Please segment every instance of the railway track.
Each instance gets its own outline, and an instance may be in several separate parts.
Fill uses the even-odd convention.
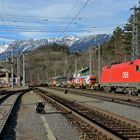
[[[52,87],[50,88],[56,90],[61,91],[68,90],[66,91],[72,94],[83,96],[94,98],[99,99],[106,101],[117,103],[131,106],[135,107],[140,108],[140,97],[128,96],[125,97],[125,95],[118,95],[108,94],[96,92],[95,93],[91,92],[84,91],[66,88],[65,89],[63,88],[58,88],[54,87],[52,88]]]
[[[19,90],[21,91],[16,91],[6,95],[0,98],[0,139],[3,139],[3,135],[5,135],[6,127],[8,121],[11,116],[11,115],[13,111],[20,96],[29,91],[30,90]]]
[[[98,131],[97,128],[99,127],[101,128],[115,136],[119,139],[128,140],[139,140],[140,138],[140,126],[136,123],[126,119],[121,119],[121,118],[109,115],[109,113],[100,111],[95,108],[92,108],[92,109],[82,105],[82,104],[78,102],[74,102],[73,100],[66,99],[46,92],[40,89],[37,89],[37,91],[44,95],[45,99],[47,96],[52,99],[56,102],[58,102],[63,105],[70,109],[73,112],[75,112],[89,121],[92,122],[88,124],[90,129],[91,130],[87,129],[87,126],[80,126],[84,128],[84,131],[87,131],[92,138],[91,139],[97,139],[97,137],[95,138],[94,137],[101,134],[99,134],[104,132],[100,132],[100,128]],[[107,136],[104,136],[100,139],[117,139],[112,137],[109,138],[106,133],[102,134],[105,135]],[[92,128],[91,123],[93,123],[97,125],[98,127],[94,128]],[[93,133],[92,131],[95,131],[96,128],[96,132],[99,132],[99,133]],[[82,123],[85,124],[85,122]]]

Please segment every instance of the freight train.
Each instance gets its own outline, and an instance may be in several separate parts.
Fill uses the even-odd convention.
[[[60,85],[64,87],[81,88],[93,89],[104,90],[108,92],[122,92],[128,94],[132,94],[139,95],[140,93],[140,59],[136,59],[136,60],[128,62],[121,63],[115,64],[111,64],[113,65],[103,67],[102,69],[100,82],[98,83],[96,79],[96,76],[92,75],[82,76],[71,78],[69,80],[63,77],[61,78],[59,77],[58,79],[60,80],[54,80],[52,85],[54,86],[54,85],[58,86]],[[56,84],[57,82],[58,81],[62,84]]]
[[[59,76],[51,78],[50,83],[49,85],[53,86],[62,87],[66,87],[67,86],[67,82],[68,78],[64,76]]]
[[[90,75],[86,76],[81,76],[77,77],[69,78],[62,76],[55,77],[51,78],[50,84],[51,86],[62,87],[78,88],[90,88],[95,84],[96,80],[96,76]]]

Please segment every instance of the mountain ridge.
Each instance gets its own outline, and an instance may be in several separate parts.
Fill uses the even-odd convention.
[[[4,60],[7,52],[7,55],[10,55],[10,48],[13,47],[14,47],[14,55],[18,55],[23,53],[27,53],[36,49],[44,45],[54,44],[65,45],[69,46],[69,48],[70,52],[74,52],[85,51],[90,47],[94,45],[94,46],[100,43],[101,45],[110,39],[110,35],[106,34],[100,34],[98,35],[92,35],[81,37],[77,37],[72,35],[63,37],[64,38],[58,38],[40,39],[33,39],[17,40],[9,44],[8,48],[3,52],[0,55],[0,59]]]

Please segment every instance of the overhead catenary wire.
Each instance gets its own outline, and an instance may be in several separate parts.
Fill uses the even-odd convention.
[[[64,20],[64,19],[67,20],[73,19],[72,20],[71,22],[65,22],[68,24],[67,28],[73,23],[73,20],[82,19],[89,19],[86,17],[81,17],[80,19],[79,15],[75,17],[68,17],[70,16],[64,17],[43,17],[27,16],[7,14],[7,12],[4,13],[6,14],[2,14],[3,20],[7,22],[6,23],[9,23],[6,21],[12,21],[16,23],[20,22],[33,22],[35,23],[34,21],[38,21],[36,23],[39,22],[42,24],[41,26],[45,26],[45,24],[48,25],[46,26],[51,26],[49,23],[57,22],[58,24],[55,25],[56,28],[58,25],[61,26],[63,25],[59,24],[59,22],[57,21],[59,19]],[[18,27],[16,26],[12,28],[22,29],[21,28],[24,30],[26,30],[30,27]],[[78,2],[80,0],[75,0],[75,2],[73,6],[70,11],[72,11]],[[51,18],[58,19],[56,20],[54,21],[51,20],[48,22],[46,22],[48,18]],[[6,12],[5,3],[4,5],[4,0],[1,1],[3,6]],[[85,0],[85,5],[82,5],[84,6],[80,9],[84,8],[87,3],[90,1],[88,0],[86,2]],[[39,31],[39,29],[43,30],[43,28],[41,27],[32,27],[34,28],[38,28]],[[10,27],[6,24],[6,25],[9,31],[10,30],[12,30],[8,28]],[[82,28],[86,26],[84,25],[83,25]],[[18,20],[16,22],[16,19],[20,19]],[[20,23],[19,23],[19,25],[23,25]],[[67,32],[63,30],[62,32]],[[44,22],[40,22],[41,20]],[[54,25],[52,23],[52,26],[54,26]],[[103,28],[105,27],[101,27],[99,28]],[[76,13],[79,14],[81,13]],[[100,27],[95,27],[98,28]],[[48,23],[48,24],[46,24],[46,23]],[[67,30],[69,29],[67,29],[65,29]],[[45,27],[44,28],[45,30]],[[26,29],[23,29],[24,28]]]
[[[7,28],[4,21],[3,17],[0,12],[0,17],[3,25],[5,29],[6,31],[7,29]]]
[[[6,32],[43,32],[41,33],[46,32],[47,32],[50,33],[48,32],[52,33],[56,33],[56,32],[60,33],[63,31],[59,30],[22,30],[15,29],[11,30],[7,30]],[[89,30],[69,30],[71,31],[66,31],[69,32],[86,32]],[[4,32],[6,30],[0,30],[0,32]]]
[[[5,4],[3,0],[1,0],[2,5],[4,9],[4,11],[7,15],[8,14],[6,8]]]
[[[3,25],[5,29],[6,31],[7,29],[7,28],[3,17],[1,13],[0,14],[1,20]],[[6,12],[6,8],[5,7],[4,2],[5,1],[1,0],[2,4],[3,7],[5,12]]]
[[[65,33],[74,21],[79,15],[81,12],[86,6],[90,0],[87,0],[86,2],[81,8],[71,21],[68,25],[59,36],[59,38]]]
[[[49,29],[48,27],[48,29],[45,27],[39,26],[12,26],[7,28],[8,31],[17,32],[21,31],[26,32],[26,31],[29,32],[33,32],[31,31],[36,32],[61,32],[64,30],[58,29],[53,30],[55,29]],[[67,32],[82,32],[91,31],[92,29],[92,27],[86,27],[81,29],[75,28],[71,28],[70,30],[64,31]],[[99,29],[112,28],[110,29],[114,28],[114,25],[110,26],[99,26],[95,28],[97,29]],[[5,32],[6,30],[5,29],[1,29],[0,32]],[[121,25],[117,25],[115,26],[119,26]],[[0,27],[2,27],[1,24]],[[14,28],[16,27],[16,29]]]
[[[79,1],[80,0],[76,0],[72,7],[67,14],[67,15],[63,22],[62,23],[63,25],[71,13],[72,12]]]
[[[16,15],[8,14],[6,11],[5,14],[2,14],[3,20],[4,21],[6,21],[6,28],[8,28],[8,32],[40,32],[44,33],[47,32],[56,33],[54,32],[60,33],[61,37],[65,32],[86,32],[90,30],[90,27],[87,27],[87,25],[83,25],[83,23],[81,24],[82,26],[82,30],[78,29],[80,28],[74,29],[72,29],[68,30],[71,25],[72,24],[73,24],[76,19],[77,22],[77,19],[89,19],[94,17],[79,17],[79,16],[81,12],[87,4],[88,4],[89,0],[87,0],[83,5],[74,17],[66,16],[68,17],[57,17],[53,16],[45,17],[38,17],[27,15],[29,16]],[[22,26],[22,23],[19,22],[34,22],[33,25],[40,25],[38,26]],[[61,25],[59,22],[59,20],[63,20],[64,21],[65,18],[66,22],[64,23],[68,24],[67,27],[65,26],[66,25]],[[14,24],[19,23],[18,26],[11,26],[13,23],[10,26],[10,22],[8,26],[7,24],[9,23],[7,21],[15,22],[16,23]],[[51,28],[47,28],[48,26],[50,27],[55,25],[54,24],[49,24],[50,23],[58,23],[55,26],[56,29],[52,30]],[[76,0],[70,11],[72,11],[75,7],[79,0]],[[115,26],[109,26],[107,27],[103,26],[97,27],[96,25],[96,28],[111,28]],[[56,27],[62,27],[60,26],[64,27],[63,26],[67,28],[63,29],[65,30],[59,30],[57,29],[61,29]],[[0,32],[5,32],[3,28],[3,26]],[[54,20],[48,20],[50,19],[56,19]],[[67,21],[72,20],[69,22]],[[61,22],[62,24],[62,21],[60,21]],[[4,9],[6,9],[5,7]],[[47,22],[48,24],[46,24]],[[24,25],[26,25],[25,23]],[[80,25],[79,23],[78,25]],[[3,4],[4,6],[4,3]]]
[[[21,32],[19,31],[24,32],[60,32],[60,33],[64,30],[60,29],[51,29],[47,28],[44,26],[17,26],[11,25],[13,26],[8,25],[10,26],[7,25],[7,29],[10,33],[10,31],[13,32]],[[81,29],[75,28],[70,28],[72,29],[65,31],[68,32],[85,32],[90,31],[94,28],[90,26],[87,27],[85,27]],[[114,25],[107,25],[109,26],[105,25],[107,26],[97,26],[96,29],[101,29],[110,28],[114,28]],[[115,27],[117,26],[121,26],[126,24],[125,23],[121,24],[115,25]],[[1,29],[0,32],[4,32],[6,31],[5,29]],[[1,28],[3,25],[0,25]]]
[[[6,14],[2,14],[4,18],[8,18],[11,19],[9,18],[16,19],[21,19],[34,20],[40,20],[51,19],[64,20],[65,19],[66,20],[73,19],[73,17],[57,17],[53,16],[39,17],[29,16],[15,15]],[[84,19],[80,17],[79,17],[76,19]]]
[[[57,17],[53,16],[49,16],[41,17],[30,16],[32,15],[29,16],[25,15],[27,16],[20,15],[6,14],[2,14],[3,17],[8,19],[12,18],[10,19],[19,19],[34,20],[38,20],[51,19],[64,20],[64,19],[69,20],[74,18],[72,17],[61,17],[55,16]],[[86,19],[93,19],[96,17],[89,17],[91,16],[87,17],[81,16],[83,17],[77,17],[76,19],[84,20],[84,19],[88,20]],[[105,16],[104,18],[113,17],[111,16]]]

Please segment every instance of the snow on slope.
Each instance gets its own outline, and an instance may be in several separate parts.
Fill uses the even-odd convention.
[[[98,43],[102,44],[110,39],[110,35],[103,34],[94,36],[93,35],[81,37],[80,38],[75,36],[69,35],[71,36],[66,36],[62,38],[56,38],[44,39],[36,40],[38,39],[23,40],[19,40],[12,42],[9,46],[5,47],[5,50],[4,49],[0,52],[2,52],[0,55],[0,59],[4,59],[5,57],[5,53],[4,51],[11,50],[8,48],[14,47],[14,55],[20,54],[31,51],[43,45],[48,44],[60,44],[60,45],[64,44],[69,46],[71,52],[84,51],[85,51],[90,47],[97,44]],[[9,53],[10,55],[10,52]]]

